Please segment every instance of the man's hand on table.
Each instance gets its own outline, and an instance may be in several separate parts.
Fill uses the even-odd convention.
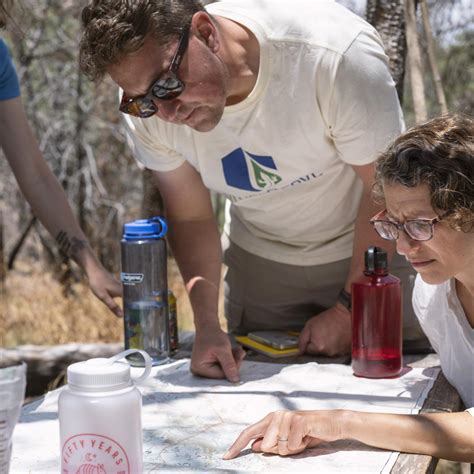
[[[229,337],[221,328],[212,330],[201,330],[196,333],[191,359],[191,371],[193,374],[209,378],[226,378],[231,382],[238,382],[240,378],[239,373],[240,366],[245,356],[245,351],[239,346],[232,347]]]
[[[349,353],[351,348],[351,315],[349,311],[339,303],[307,321],[304,328],[299,337],[299,348],[302,353],[319,354],[332,357]]]
[[[243,430],[223,458],[226,460],[234,458],[252,441],[251,449],[256,452],[272,453],[284,456],[296,454],[309,447],[313,447],[324,441],[333,441],[341,438],[338,411],[333,411],[279,411],[268,414],[265,418]]]

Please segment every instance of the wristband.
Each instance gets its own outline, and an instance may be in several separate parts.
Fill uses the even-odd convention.
[[[342,288],[338,295],[337,300],[340,303],[350,311],[352,306],[351,294],[348,292],[343,288]]]

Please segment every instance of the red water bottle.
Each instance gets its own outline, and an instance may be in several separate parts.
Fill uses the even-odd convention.
[[[400,279],[388,273],[387,253],[381,248],[371,246],[365,253],[365,266],[364,275],[352,283],[352,366],[354,374],[361,377],[378,378],[395,377],[400,374],[402,366],[402,324]]]

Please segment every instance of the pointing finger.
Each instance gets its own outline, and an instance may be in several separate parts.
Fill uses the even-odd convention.
[[[235,360],[232,353],[227,351],[216,354],[218,360],[221,366],[225,376],[229,381],[234,383],[239,382],[240,377],[239,374],[239,369]]]
[[[223,459],[226,460],[234,458],[247,446],[250,441],[255,439],[262,438],[264,434],[266,428],[267,422],[267,417],[259,422],[244,429],[226,453],[224,454]]]

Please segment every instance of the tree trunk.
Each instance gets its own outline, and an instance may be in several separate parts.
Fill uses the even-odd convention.
[[[412,90],[413,102],[416,122],[418,123],[426,121],[428,116],[427,111],[424,85],[423,78],[423,70],[420,47],[419,47],[416,19],[416,9],[415,0],[405,0],[405,15],[408,57],[410,69],[410,75]]]
[[[5,281],[6,273],[4,257],[4,241],[3,237],[4,233],[3,212],[0,208],[0,297],[4,298],[3,297],[5,290]],[[2,317],[2,313],[0,311],[0,321]]]
[[[18,346],[13,349],[2,349],[0,346],[0,368],[7,367],[19,364],[24,361],[27,365],[27,396],[36,396],[57,387],[51,387],[51,382],[62,375],[63,380],[67,368],[70,364],[92,358],[108,358],[120,352],[123,348],[123,343],[79,344],[71,343],[69,344],[54,346],[36,346],[32,345],[22,346]]]
[[[426,0],[420,0],[423,23],[426,39],[428,56],[433,78],[437,99],[440,110],[442,114],[446,114],[448,111],[447,103],[442,84],[441,78],[437,64],[434,47],[433,36],[429,16],[428,8]]]
[[[366,17],[368,22],[376,28],[382,38],[386,52],[389,58],[389,65],[392,76],[395,82],[400,104],[403,104],[403,91],[405,71],[406,42],[405,29],[404,4],[404,0],[367,0]]]

